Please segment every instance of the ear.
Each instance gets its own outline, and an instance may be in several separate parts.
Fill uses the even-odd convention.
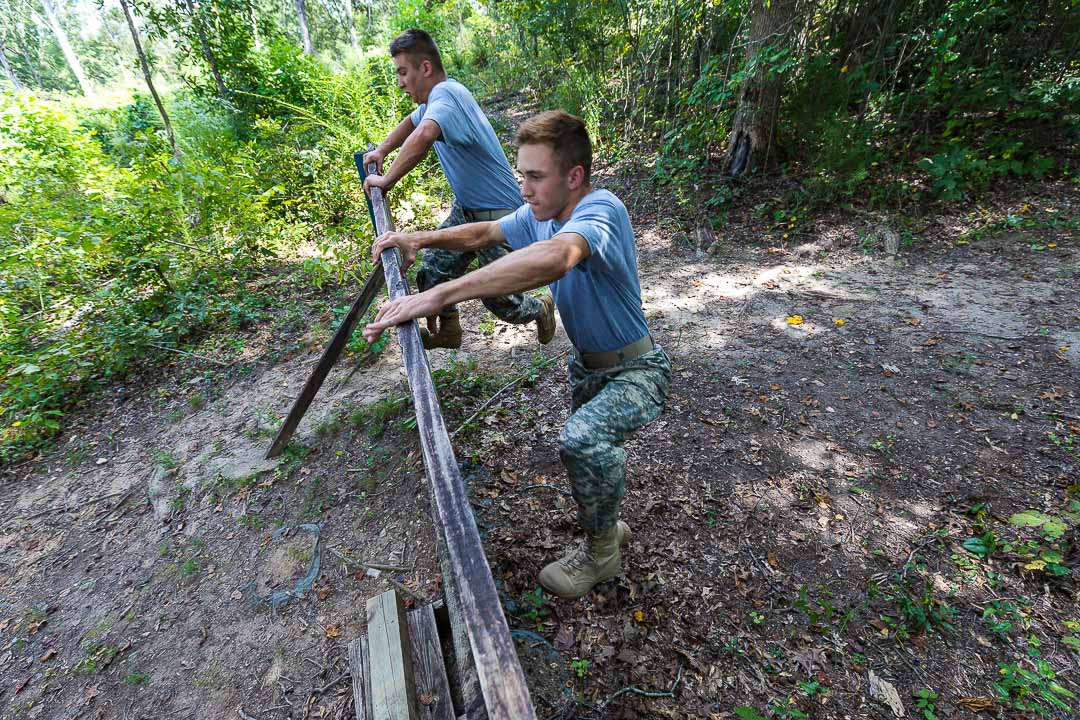
[[[583,166],[579,165],[575,165],[568,171],[568,182],[570,190],[576,190],[584,184],[584,180],[585,172]]]
[[[433,72],[433,68],[432,64],[430,60],[426,58],[421,60],[419,68],[421,72],[424,77],[430,77]]]

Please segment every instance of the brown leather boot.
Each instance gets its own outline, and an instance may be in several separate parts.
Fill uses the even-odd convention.
[[[627,523],[619,521],[609,531],[600,536],[587,536],[585,541],[560,560],[548,564],[539,574],[539,582],[544,589],[556,596],[569,599],[581,598],[597,584],[621,574],[621,560],[620,545],[628,541],[632,535]]]
[[[553,337],[556,328],[555,311],[555,303],[553,298],[550,294],[545,293],[539,299],[543,307],[542,314],[536,319],[538,338],[540,344],[546,344],[550,342]]]
[[[445,348],[457,349],[461,347],[462,341],[462,332],[458,311],[447,315],[439,315],[439,330],[433,335],[425,328],[419,329],[424,349]]]

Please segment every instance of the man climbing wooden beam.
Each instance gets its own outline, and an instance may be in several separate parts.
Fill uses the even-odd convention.
[[[622,447],[629,434],[656,418],[664,407],[670,383],[670,361],[664,350],[653,342],[642,310],[634,236],[625,206],[611,193],[591,186],[591,145],[583,120],[562,111],[547,111],[526,121],[516,133],[524,205],[500,220],[474,223],[427,232],[385,234],[376,239],[374,257],[393,246],[401,250],[404,268],[412,264],[422,248],[438,248],[470,252],[508,243],[515,252],[461,277],[386,303],[363,334],[374,343],[386,328],[429,315],[448,305],[461,301],[530,290],[550,283],[565,329],[576,351],[569,368],[573,411],[559,437],[560,456],[568,473],[585,542],[542,570],[538,580],[550,593],[567,598],[583,597],[594,585],[621,573],[621,545],[629,539],[630,527],[618,519],[620,502],[625,492],[626,452]]]
[[[396,148],[402,148],[384,175],[371,175],[363,182],[366,193],[377,187],[385,193],[413,169],[433,146],[456,199],[441,229],[472,222],[497,220],[521,206],[521,198],[513,173],[491,125],[469,90],[445,73],[438,47],[426,31],[411,28],[394,39],[390,46],[399,85],[419,107],[401,121],[377,148],[364,155],[363,166],[375,161],[379,173],[383,173],[383,159]],[[426,253],[416,276],[420,292],[463,275],[475,258],[482,267],[508,254],[511,249],[504,243],[469,250],[435,249]],[[514,325],[536,322],[540,344],[549,343],[555,331],[554,304],[549,294],[537,299],[516,291],[483,298],[484,305],[499,318]],[[428,330],[420,329],[424,348],[460,348],[462,335],[457,307],[451,303],[433,310],[427,319]]]

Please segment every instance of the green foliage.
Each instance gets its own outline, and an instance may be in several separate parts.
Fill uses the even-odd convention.
[[[1000,702],[1022,712],[1033,712],[1043,716],[1051,716],[1056,710],[1071,714],[1072,708],[1067,701],[1077,698],[1074,693],[1056,682],[1056,674],[1045,660],[1036,657],[1028,667],[1021,663],[1002,663],[999,667],[997,680],[992,683]]]
[[[926,720],[938,720],[936,713],[936,702],[939,698],[939,695],[928,689],[924,688],[919,690],[915,693],[916,707]]]

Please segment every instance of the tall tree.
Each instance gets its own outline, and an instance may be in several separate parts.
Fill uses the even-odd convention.
[[[349,37],[351,47],[355,50],[359,50],[359,43],[355,26],[355,15],[352,0],[342,0],[344,12],[344,21]]]
[[[307,55],[313,55],[313,48],[308,26],[305,0],[295,0],[295,4],[303,48],[303,52]]]
[[[127,0],[119,0],[122,9],[127,23],[146,84],[163,122],[174,156],[179,159],[181,154],[172,127],[171,122],[153,82],[148,61],[142,47],[137,29]]]
[[[787,49],[793,37],[796,17],[796,0],[751,0],[750,24],[745,61],[745,78],[740,87],[738,103],[733,119],[724,166],[726,173],[732,177],[739,177],[767,158],[774,140],[776,119],[781,98],[782,76],[771,63],[771,58],[778,57],[778,50]]]
[[[69,66],[76,78],[84,95],[88,97],[93,96],[93,90],[83,70],[82,66],[69,41],[68,37],[59,20],[57,9],[52,0],[41,0],[49,24]]]
[[[208,64],[214,79],[219,98],[224,102],[229,102],[229,94],[224,83],[215,55],[208,40],[201,7],[197,8],[192,0],[185,0],[185,4],[194,27],[198,36],[203,55]]]
[[[38,65],[31,56],[29,47],[30,41],[26,26],[22,18],[16,18],[16,38],[25,64],[30,70],[33,76],[35,86],[39,88],[44,88],[44,83]]]
[[[261,42],[256,17],[253,0],[245,0],[245,6],[249,24],[251,29],[254,49],[257,51],[261,49]]]
[[[10,64],[7,56],[3,38],[0,36],[0,65],[9,81],[16,90],[22,90],[23,86]]]

